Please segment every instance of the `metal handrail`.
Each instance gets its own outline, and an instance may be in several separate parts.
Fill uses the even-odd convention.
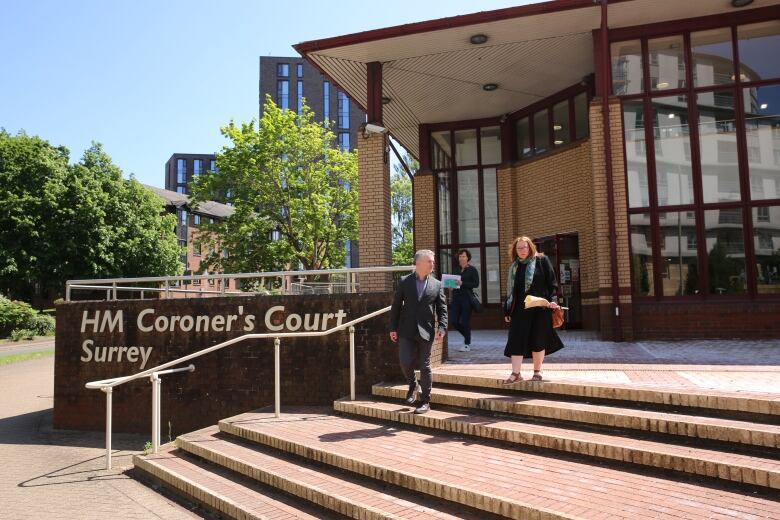
[[[346,283],[355,286],[354,275],[359,274],[409,272],[415,270],[413,265],[406,266],[392,266],[311,270],[240,273],[218,273],[193,275],[125,278],[85,279],[70,280],[66,281],[66,294],[65,301],[71,301],[71,293],[72,289],[95,290],[107,290],[113,292],[113,299],[116,299],[117,290],[143,290],[163,292],[186,292],[186,290],[176,290],[169,286],[171,282],[188,282],[208,280],[230,280],[280,278],[289,280],[298,277],[329,275],[347,275],[353,278]],[[165,283],[164,288],[137,288],[122,287],[118,285],[125,283]],[[250,290],[242,294],[252,294]]]
[[[131,375],[108,379],[88,382],[84,386],[89,389],[99,389],[106,393],[106,469],[111,469],[112,394],[115,387],[150,375],[153,385],[157,384],[154,379],[171,367],[249,339],[274,339],[274,363],[275,367],[274,390],[275,395],[274,402],[275,416],[280,417],[280,342],[282,338],[322,337],[348,328],[350,336],[350,399],[355,401],[355,364],[354,325],[370,319],[389,311],[392,306],[388,306],[324,331],[318,331],[246,334],[217,344],[207,348]],[[153,439],[159,439],[160,410],[159,405],[159,394],[153,391]],[[158,443],[153,442],[154,452],[157,453]]]

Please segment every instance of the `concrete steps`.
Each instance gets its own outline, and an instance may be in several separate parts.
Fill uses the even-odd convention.
[[[175,444],[158,455],[134,457],[136,470],[231,518],[480,519],[640,519],[651,518],[710,519],[780,519],[780,421],[765,404],[739,404],[733,395],[721,401],[689,396],[685,407],[670,392],[642,388],[637,400],[619,387],[528,383],[509,389],[476,379],[459,377],[457,386],[437,383],[432,396],[433,409],[426,415],[416,415],[399,399],[405,397],[405,385],[376,384],[372,396],[337,400],[332,407],[283,408],[281,418],[262,410],[222,420],[218,425],[178,437]]]
[[[547,396],[536,398],[521,394],[503,394],[481,389],[436,388],[431,398],[432,403],[442,405],[479,410],[494,413],[502,413],[605,427],[628,429],[728,442],[767,448],[780,448],[780,426],[767,424],[686,414],[637,409],[634,404],[628,401],[622,405],[606,405],[556,400]],[[397,399],[405,397],[406,385],[379,384],[372,387],[373,395]],[[536,387],[545,386],[537,382]]]
[[[384,482],[467,506],[512,518],[687,518],[780,518],[780,505],[776,494],[769,496],[754,495],[606,467],[515,450],[476,439],[466,439],[444,432],[415,431],[391,424],[378,424],[371,420],[300,412],[287,414],[279,420],[270,414],[252,413],[221,421],[219,425],[221,431],[264,446],[348,471],[372,480]]]
[[[482,389],[509,390],[526,393],[563,396],[579,398],[614,400],[655,405],[695,408],[704,410],[761,414],[774,419],[777,423],[780,419],[780,401],[774,396],[741,392],[721,392],[686,391],[670,388],[643,388],[629,385],[550,381],[541,383],[525,380],[509,386],[503,385],[503,378],[480,375],[465,375],[461,373],[449,373],[445,370],[437,370],[433,374],[434,385],[454,385]]]
[[[467,412],[451,409],[435,409],[424,415],[414,415],[411,407],[401,407],[397,404],[369,399],[356,401],[340,400],[333,404],[336,412],[478,437],[525,446],[548,449],[606,460],[625,462],[649,467],[676,471],[773,488],[780,489],[780,461],[755,456],[727,453],[721,451],[600,433],[574,430],[569,428],[524,422],[520,419],[503,418],[471,411]]]
[[[170,446],[158,454],[134,458],[135,470],[175,491],[189,499],[205,506],[211,510],[230,518],[245,520],[306,520],[339,519],[343,517],[302,502],[297,503],[279,493],[238,481],[235,476],[226,471],[220,471],[195,458],[189,457],[185,453]]]

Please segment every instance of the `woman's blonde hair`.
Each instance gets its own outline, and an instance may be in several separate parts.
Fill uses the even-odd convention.
[[[525,236],[521,236],[514,239],[509,249],[509,255],[512,262],[518,258],[517,249],[517,245],[519,242],[524,241],[528,244],[529,248],[529,256],[533,258],[533,257],[540,256],[537,249],[531,238]]]

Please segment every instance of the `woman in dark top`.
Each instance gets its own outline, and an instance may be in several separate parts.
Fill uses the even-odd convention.
[[[533,357],[534,373],[532,381],[542,381],[541,368],[545,353],[550,354],[564,347],[552,324],[552,309],[557,308],[557,282],[552,264],[548,257],[538,253],[531,239],[524,236],[515,239],[510,250],[513,261],[509,268],[507,283],[507,299],[504,309],[506,322],[510,324],[509,333],[504,355],[511,358],[512,372],[503,384],[511,384],[522,380],[520,373],[523,358]],[[548,307],[534,307],[526,309],[524,305],[524,298],[528,295],[544,298],[550,302]]]
[[[464,345],[458,350],[461,352],[469,352],[471,343],[471,330],[470,321],[472,312],[471,299],[471,292],[479,286],[479,275],[477,269],[469,263],[471,259],[471,253],[465,249],[458,250],[458,259],[459,265],[453,273],[462,277],[458,284],[458,288],[453,290],[451,309],[450,314],[451,320],[456,330],[464,337]]]

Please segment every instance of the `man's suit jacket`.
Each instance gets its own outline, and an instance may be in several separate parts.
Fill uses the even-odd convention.
[[[399,337],[412,339],[418,336],[427,341],[432,341],[435,334],[435,322],[438,318],[438,330],[447,331],[447,307],[442,283],[429,274],[426,288],[422,296],[418,301],[416,282],[417,273],[412,273],[401,280],[396,290],[391,310],[391,321],[390,330],[398,333]]]

